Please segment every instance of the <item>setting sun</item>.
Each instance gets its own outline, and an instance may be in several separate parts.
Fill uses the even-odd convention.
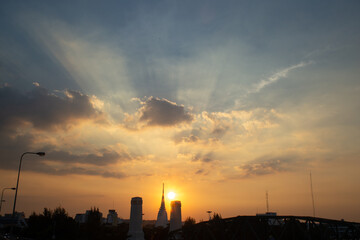
[[[170,200],[173,200],[174,199],[176,194],[173,192],[169,192],[168,195],[167,195]]]

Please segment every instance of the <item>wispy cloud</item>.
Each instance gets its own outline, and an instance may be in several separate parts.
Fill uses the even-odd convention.
[[[258,92],[266,86],[276,82],[281,79],[287,77],[290,71],[307,66],[308,65],[314,63],[311,61],[307,61],[309,62],[301,62],[297,64],[291,66],[281,70],[275,73],[266,79],[261,80],[259,83],[254,84],[252,88],[249,92],[250,93]]]
[[[95,168],[82,167],[70,165],[71,166],[64,166],[66,165],[58,166],[53,166],[45,164],[42,162],[37,161],[30,166],[27,166],[27,169],[36,172],[48,174],[61,176],[72,175],[79,175],[96,176],[100,176],[106,178],[115,178],[120,179],[128,177],[125,173],[117,171],[109,171],[105,169],[99,168],[93,169]]]
[[[278,156],[280,157],[273,156],[269,156],[261,157],[249,162],[236,167],[240,174],[240,178],[266,175],[289,171],[293,170],[295,166],[299,164],[299,160],[297,156],[289,155],[284,156]]]

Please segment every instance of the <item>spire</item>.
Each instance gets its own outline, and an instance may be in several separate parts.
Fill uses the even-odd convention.
[[[162,197],[162,203],[161,204],[165,203],[164,202],[164,182],[163,184]]]
[[[163,182],[162,196],[161,205],[158,214],[157,221],[155,225],[155,226],[159,226],[166,227],[168,221],[167,216],[167,214],[165,206],[164,189],[164,184]]]
[[[160,209],[164,209],[165,211],[165,206],[164,191],[164,184],[163,182],[162,196],[161,204]]]

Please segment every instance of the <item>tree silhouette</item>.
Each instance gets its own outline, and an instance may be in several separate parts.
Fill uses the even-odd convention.
[[[68,215],[65,209],[61,207],[57,207],[56,209],[52,210],[48,208],[44,208],[43,212],[40,214],[33,212],[29,218],[28,223],[28,227],[24,229],[21,229],[13,233],[21,239],[46,240],[52,239],[69,240],[126,240],[129,227],[129,223],[124,223],[114,226],[106,225],[102,223],[102,215],[97,207],[92,207],[90,211],[87,212],[87,217],[86,222],[82,224],[76,223],[74,219]],[[167,239],[163,237],[167,234],[168,228],[157,232],[156,232],[160,237],[154,239]],[[154,229],[149,229],[149,233],[153,236]]]
[[[76,222],[70,217],[68,215],[65,209],[60,207],[58,207],[53,211],[45,207],[43,213],[38,215],[34,213],[29,217],[28,226],[29,226],[25,233],[28,236],[35,239],[68,239],[77,239],[78,235],[78,228]]]
[[[194,230],[195,223],[196,225],[196,221],[195,219],[191,217],[187,217],[185,221],[182,229],[183,233],[184,239],[188,239],[189,237],[193,235],[195,228]]]
[[[222,219],[221,214],[219,214],[215,212],[213,214],[213,218],[212,216],[211,221],[212,221],[216,222],[221,220]]]
[[[87,219],[84,228],[85,232],[84,234],[87,240],[88,239],[92,239],[96,240],[98,239],[102,239],[101,234],[102,236],[102,224],[101,219],[102,221],[102,216],[99,210],[99,208],[93,207],[92,207],[87,216]]]
[[[184,227],[191,226],[195,224],[196,224],[196,220],[195,219],[191,217],[187,217],[184,223]]]

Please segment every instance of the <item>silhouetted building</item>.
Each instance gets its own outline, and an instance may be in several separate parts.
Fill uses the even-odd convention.
[[[118,224],[118,215],[116,211],[114,210],[109,210],[109,212],[106,219],[106,223],[115,226]]]
[[[76,214],[74,220],[78,223],[86,223],[87,219],[87,218],[85,214]]]
[[[181,213],[181,201],[172,201],[171,204],[170,222],[170,228],[169,230],[170,232],[175,230],[180,229],[182,228]]]
[[[259,217],[264,217],[262,216],[271,217],[271,216],[276,217],[277,215],[277,213],[275,212],[266,212],[265,214],[257,213],[256,216]],[[268,224],[271,225],[278,225],[282,222],[280,221],[275,218],[268,218]]]
[[[90,214],[91,210],[86,210],[85,214],[77,214],[75,215],[75,219],[73,219],[77,222],[82,224],[87,222],[88,220],[88,218]],[[100,211],[99,215],[100,213],[100,217],[102,220],[102,214]]]
[[[164,183],[163,185],[162,196],[161,205],[158,213],[157,220],[155,226],[156,227],[160,226],[165,227],[167,226],[168,222],[167,214],[165,206],[164,193]]]
[[[28,227],[28,226],[25,220],[25,216],[23,212],[16,212],[14,217],[12,214],[5,214],[5,216],[1,217],[0,218],[0,229],[2,229],[8,227],[16,227],[23,228]]]
[[[129,240],[144,240],[144,233],[142,229],[142,204],[143,202],[141,197],[135,197],[131,199],[131,206],[130,219],[129,230],[128,235],[130,235]]]

